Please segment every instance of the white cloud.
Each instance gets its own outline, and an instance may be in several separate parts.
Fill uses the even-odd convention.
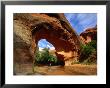
[[[47,47],[51,48],[50,44],[49,46],[48,44]]]

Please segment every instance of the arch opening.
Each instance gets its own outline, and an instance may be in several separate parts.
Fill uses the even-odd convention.
[[[54,66],[55,66],[59,65],[64,66],[64,61],[62,60],[58,57],[57,56],[55,48],[50,42],[47,42],[49,41],[45,39],[41,39],[35,44],[38,46],[36,50],[35,57],[35,65],[46,65],[51,66],[49,65]]]

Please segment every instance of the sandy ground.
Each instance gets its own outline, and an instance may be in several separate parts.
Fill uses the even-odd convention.
[[[51,67],[47,66],[35,66],[34,68],[34,72],[35,70],[34,74],[32,72],[32,68],[31,68],[28,66],[26,66],[26,69],[22,69],[21,71],[17,71],[16,75],[92,75],[97,75],[97,65],[85,65],[79,64],[75,64],[71,66],[49,66]]]
[[[53,66],[49,67],[47,66],[39,67],[35,67],[35,72],[42,73],[40,74],[47,75],[97,75],[97,69],[96,65],[88,65],[74,64],[76,65],[68,66],[63,66],[65,67],[61,66]]]

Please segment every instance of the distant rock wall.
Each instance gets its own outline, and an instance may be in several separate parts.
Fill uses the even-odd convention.
[[[85,31],[80,34],[80,38],[83,44],[86,44],[92,41],[93,40],[97,40],[97,27],[92,27],[94,28],[89,28],[85,30]]]

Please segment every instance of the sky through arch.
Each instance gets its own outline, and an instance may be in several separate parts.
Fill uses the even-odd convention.
[[[44,48],[48,48],[52,50],[56,49],[55,48],[54,46],[45,39],[42,39],[38,41],[38,46],[40,51],[41,50]]]

